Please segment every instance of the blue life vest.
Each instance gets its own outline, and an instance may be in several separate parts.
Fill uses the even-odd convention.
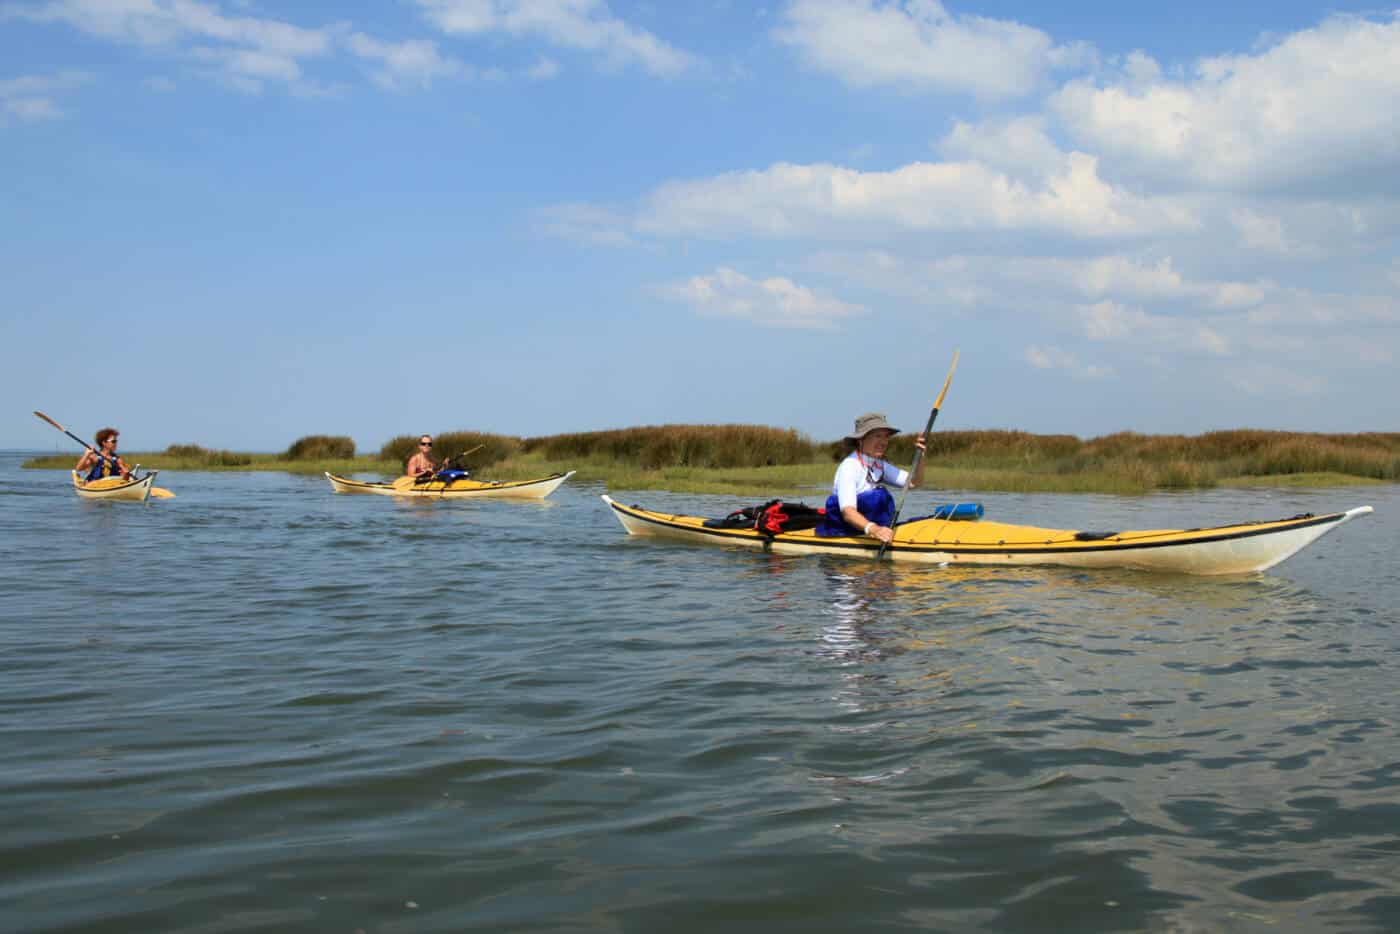
[[[896,506],[893,495],[882,485],[857,495],[856,508],[869,521],[881,526],[888,526],[894,517]],[[839,500],[834,492],[827,498],[825,519],[815,530],[815,534],[823,537],[858,536],[863,534],[863,530],[849,525],[841,515]]]
[[[99,452],[97,454],[98,459],[85,479],[89,482],[106,477],[121,474],[116,457],[108,458]]]

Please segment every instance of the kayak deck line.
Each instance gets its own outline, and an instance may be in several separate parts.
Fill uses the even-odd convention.
[[[1279,520],[1241,522],[1209,528],[1091,533],[986,522],[953,522],[926,518],[899,524],[886,551],[892,559],[925,563],[1056,564],[1085,567],[1126,567],[1200,574],[1248,573],[1273,566],[1338,526],[1373,510],[1369,505],[1326,515],[1303,514]],[[808,530],[767,535],[748,528],[731,529],[706,527],[701,517],[656,512],[637,506],[624,506],[605,494],[603,499],[629,534],[672,538],[716,544],[732,544],[791,554],[818,553],[872,556],[879,552],[879,541],[861,536],[823,538]]]

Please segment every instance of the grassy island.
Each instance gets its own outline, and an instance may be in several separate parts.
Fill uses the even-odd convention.
[[[974,491],[1139,493],[1230,486],[1322,486],[1400,482],[1400,433],[1319,434],[1256,430],[1217,431],[1194,436],[1117,433],[1085,440],[1071,435],[1041,435],[1011,430],[935,431],[929,440],[925,487]],[[437,433],[437,456],[467,455],[461,460],[478,477],[511,481],[575,469],[578,480],[602,482],[612,489],[651,489],[755,495],[799,493],[810,497],[829,487],[842,443],[815,441],[794,430],[748,425],[663,425],[529,438],[463,431]],[[400,475],[418,436],[396,436],[374,453],[358,453],[352,438],[310,434],[279,454],[250,454],[179,443],[161,452],[124,452],[126,462],[164,471],[279,470],[300,473]],[[26,468],[72,468],[76,455],[53,455],[27,460]],[[914,453],[909,435],[900,435],[891,446],[890,460],[908,466]]]

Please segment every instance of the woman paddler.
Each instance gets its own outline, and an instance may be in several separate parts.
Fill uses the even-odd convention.
[[[894,535],[890,526],[896,511],[895,499],[885,486],[914,488],[922,481],[924,458],[920,456],[914,476],[884,460],[890,440],[899,430],[890,425],[883,414],[867,413],[856,418],[853,432],[843,438],[849,453],[837,467],[832,492],[826,503],[826,517],[815,533],[827,537],[863,535],[888,543]],[[925,436],[921,433],[914,437],[915,448],[925,450]]]
[[[95,435],[96,449],[88,448],[76,464],[74,472],[83,476],[84,483],[112,476],[130,477],[130,470],[116,453],[119,432],[115,428],[108,427],[100,430]]]
[[[419,437],[418,450],[408,461],[406,467],[406,474],[413,477],[420,482],[431,479],[438,471],[447,465],[444,461],[441,465],[432,458],[433,438],[426,434]]]

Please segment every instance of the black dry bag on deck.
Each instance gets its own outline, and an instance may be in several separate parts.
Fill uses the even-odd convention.
[[[791,503],[780,500],[773,500],[761,505],[748,507],[732,512],[723,519],[705,520],[704,525],[711,528],[751,528],[767,536],[773,536],[780,533],[811,529],[821,524],[825,515],[825,509],[800,503]]]

